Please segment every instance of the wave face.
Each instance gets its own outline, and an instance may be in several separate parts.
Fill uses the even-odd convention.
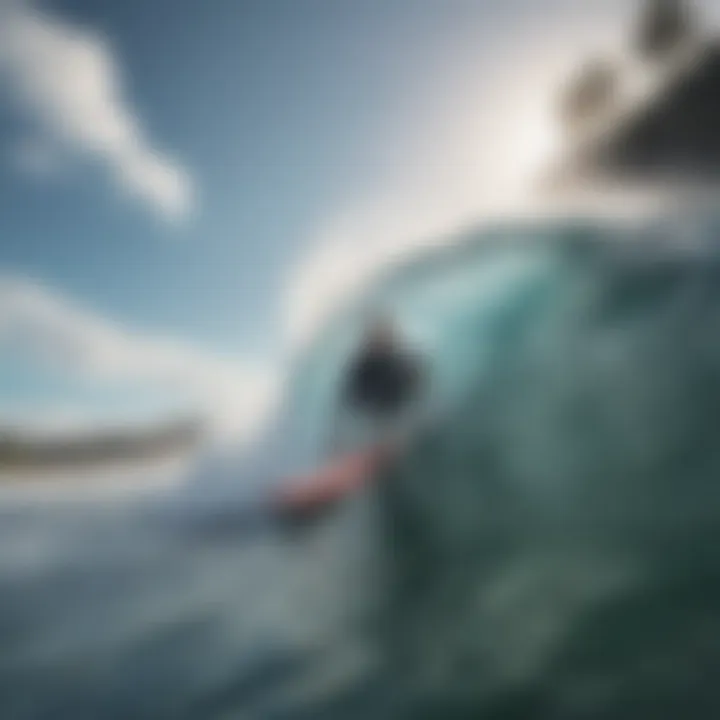
[[[641,230],[587,223],[526,227],[488,232],[393,273],[371,292],[371,306],[391,307],[433,361],[441,408],[439,419],[397,469],[380,480],[377,505],[381,539],[376,562],[384,566],[383,602],[376,627],[395,686],[404,688],[405,711],[410,717],[567,718],[707,717],[720,711],[720,698],[711,679],[720,654],[720,484],[720,256],[714,244],[715,220],[698,223],[666,223]],[[360,304],[318,343],[300,383],[319,418],[333,380],[331,374],[367,304]]]

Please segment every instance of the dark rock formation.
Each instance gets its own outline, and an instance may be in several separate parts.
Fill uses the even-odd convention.
[[[621,179],[644,180],[658,179],[703,181],[720,179],[720,42],[706,48],[691,66],[668,84],[651,103],[632,112],[588,147],[580,151],[578,159],[581,165],[591,171]]]
[[[688,5],[680,0],[654,0],[648,3],[640,24],[639,37],[634,47],[636,64],[630,62],[626,70],[629,75],[648,68],[656,78],[644,100],[620,98],[624,84],[623,70],[619,69],[612,80],[597,69],[576,89],[574,101],[590,118],[580,130],[566,125],[567,149],[559,165],[550,172],[549,185],[556,190],[576,187],[578,181],[650,183],[679,183],[683,186],[697,187],[720,180],[720,40],[708,34],[704,37],[690,29],[698,22],[691,15]],[[612,89],[616,95],[608,112],[606,96]]]

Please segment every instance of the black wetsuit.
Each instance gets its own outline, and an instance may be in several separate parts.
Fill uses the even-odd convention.
[[[417,397],[421,389],[421,369],[417,360],[406,353],[390,350],[381,350],[369,349],[359,355],[352,363],[348,372],[343,395],[345,406],[373,416],[389,418],[401,414]]]

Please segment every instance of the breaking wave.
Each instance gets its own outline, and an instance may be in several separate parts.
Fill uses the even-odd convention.
[[[329,398],[332,374],[353,333],[354,321],[369,307],[391,307],[434,363],[440,408],[437,421],[396,469],[378,482],[378,563],[385,569],[377,632],[395,687],[403,687],[405,713],[412,717],[557,718],[704,717],[719,710],[720,699],[710,679],[720,653],[718,590],[720,577],[720,447],[716,436],[720,414],[720,264],[716,218],[674,220],[643,227],[593,222],[572,222],[498,229],[469,237],[393,273],[316,345],[299,385],[315,403]]]

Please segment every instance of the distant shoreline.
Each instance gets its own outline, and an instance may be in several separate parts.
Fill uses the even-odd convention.
[[[36,473],[66,473],[70,471],[82,471],[112,467],[128,467],[172,461],[191,454],[200,447],[203,438],[202,425],[194,420],[181,420],[156,429],[137,431],[114,431],[81,438],[29,439],[16,433],[0,435],[0,482],[6,474],[21,475]]]

